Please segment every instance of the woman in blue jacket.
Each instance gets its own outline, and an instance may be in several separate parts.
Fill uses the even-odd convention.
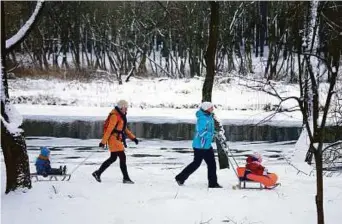
[[[194,158],[193,162],[188,165],[182,172],[175,177],[176,180],[179,185],[183,185],[185,181],[191,174],[199,168],[203,159],[206,162],[208,170],[208,188],[222,188],[217,182],[216,165],[213,148],[212,148],[211,144],[213,140],[214,136],[215,129],[213,115],[214,105],[210,102],[203,102],[200,107],[200,108],[196,113],[197,120],[196,127],[195,135],[193,141],[192,146],[194,150]]]

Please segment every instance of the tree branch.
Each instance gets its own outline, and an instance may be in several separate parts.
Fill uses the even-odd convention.
[[[38,20],[36,18],[41,10],[44,3],[44,0],[38,0],[37,3],[36,7],[33,13],[29,19],[21,29],[13,36],[10,39],[6,40],[6,52],[8,52],[14,47],[22,42],[25,38],[31,31],[33,26],[37,23]]]

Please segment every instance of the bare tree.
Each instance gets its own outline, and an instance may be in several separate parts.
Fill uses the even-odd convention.
[[[335,117],[339,115],[338,109],[340,101],[339,94],[340,87],[336,86],[337,81],[342,74],[339,70],[341,61],[342,43],[342,38],[340,34],[342,31],[342,26],[338,23],[326,19],[322,21],[322,14],[325,8],[329,6],[324,3],[319,3],[316,1],[309,5],[311,10],[307,27],[308,31],[305,35],[307,42],[306,46],[301,52],[296,52],[299,58],[303,58],[302,69],[302,73],[300,73],[298,85],[300,90],[299,96],[291,96],[283,97],[277,90],[276,83],[270,81],[266,82],[262,81],[258,81],[252,88],[262,90],[278,98],[280,103],[276,112],[280,112],[281,104],[288,100],[296,100],[298,107],[293,109],[299,109],[302,115],[304,127],[300,139],[309,140],[306,148],[301,150],[307,150],[306,157],[301,159],[310,165],[314,159],[316,170],[316,195],[315,199],[317,212],[317,224],[324,224],[323,189],[324,188],[323,181],[323,163],[328,160],[334,162],[339,155],[340,151],[340,141],[329,146],[324,150],[323,146],[327,129],[328,117],[333,113]],[[325,94],[321,94],[319,87],[324,81],[321,75],[325,72],[321,70],[327,70],[330,75],[327,83],[328,89]],[[324,32],[328,37],[319,43],[326,46],[325,56],[320,55],[320,49],[317,38],[320,32]],[[299,34],[299,38],[303,38]],[[324,97],[326,99],[319,100]]]
[[[213,85],[215,73],[215,60],[217,44],[218,37],[219,15],[219,2],[210,1],[211,11],[210,23],[209,32],[209,40],[206,53],[205,56],[206,66],[207,64],[206,71],[206,75],[202,91],[202,101],[210,101],[211,103]]]
[[[324,224],[323,193],[323,164],[324,160],[334,161],[328,151],[325,152],[325,157],[330,157],[323,160],[323,154],[324,150],[323,146],[327,125],[328,114],[332,112],[330,108],[332,98],[336,90],[335,86],[338,75],[338,63],[334,65],[335,70],[330,65],[325,63],[325,65],[331,72],[331,81],[329,85],[324,105],[320,107],[309,107],[305,106],[306,102],[310,100],[306,91],[301,91],[300,96],[290,96],[284,97],[278,93],[276,85],[272,82],[264,82],[262,81],[258,82],[253,86],[248,85],[248,87],[255,89],[262,90],[267,93],[278,98],[279,99],[279,103],[274,113],[282,112],[281,110],[281,106],[285,101],[294,100],[298,103],[298,107],[293,109],[293,111],[300,110],[303,118],[304,127],[303,131],[307,136],[309,140],[309,146],[306,157],[302,159],[310,165],[314,155],[316,170],[316,183],[317,191],[316,195],[317,221],[318,224]],[[316,77],[313,73],[311,63],[308,59],[306,66],[306,71],[312,74],[307,79],[309,80],[303,80],[303,83],[313,82],[317,82]],[[313,104],[318,105],[319,98],[321,97],[317,85],[313,85],[309,86],[316,96],[311,98]],[[339,54],[335,54],[336,58],[335,62],[339,61]],[[342,50],[342,46],[335,46],[340,48],[336,51]],[[334,151],[340,153],[339,151],[333,148]],[[270,119],[274,116],[270,116],[268,118]],[[339,145],[342,143],[335,143]]]

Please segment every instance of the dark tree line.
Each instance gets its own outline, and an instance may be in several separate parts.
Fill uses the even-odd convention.
[[[82,75],[94,71],[104,71],[111,74],[115,74],[120,81],[122,74],[136,75],[165,76],[176,78],[202,76],[206,74],[207,66],[205,59],[206,49],[209,36],[210,14],[210,4],[206,2],[68,2],[53,2],[47,2],[42,14],[42,18],[24,43],[17,47],[8,55],[7,59],[12,67],[19,65],[28,67],[28,63],[36,69],[56,71],[74,69]],[[289,1],[275,2],[271,1],[239,2],[228,2],[220,2],[219,13],[219,21],[215,65],[215,72],[225,75],[235,71],[242,75],[255,72],[255,64],[264,64],[264,77],[270,80],[286,80],[292,82],[298,82],[303,62],[300,56],[305,49],[306,36],[310,27],[306,26],[310,18],[310,2],[297,2]],[[326,2],[320,3],[320,12],[318,16],[322,18],[319,29],[319,53],[328,60],[332,60],[329,51],[332,32],[328,29],[335,24],[341,25],[342,2]],[[7,8],[5,25],[9,36],[18,29],[34,8],[35,2],[4,2]],[[337,41],[342,41],[339,36]]]

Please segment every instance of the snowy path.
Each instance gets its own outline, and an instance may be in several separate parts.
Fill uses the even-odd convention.
[[[90,174],[107,157],[107,153],[94,147],[98,151],[76,170],[70,182],[33,182],[33,189],[26,193],[17,192],[6,196],[1,192],[2,202],[1,217],[2,223],[39,223],[46,222],[50,224],[71,223],[80,223],[84,224],[105,223],[186,223],[229,223],[248,224],[252,223],[275,224],[289,224],[316,223],[316,213],[314,200],[315,190],[315,178],[301,175],[296,175],[296,171],[277,157],[280,151],[288,153],[293,150],[294,142],[262,143],[256,143],[252,144],[240,142],[230,144],[231,148],[239,149],[241,154],[248,153],[252,150],[260,151],[264,156],[268,153],[269,157],[264,157],[266,166],[272,171],[279,175],[282,185],[279,189],[262,191],[256,190],[233,190],[232,186],[237,183],[236,178],[231,170],[218,170],[219,183],[226,188],[208,190],[206,178],[206,168],[204,163],[188,180],[185,186],[179,187],[174,181],[174,177],[184,166],[192,160],[192,156],[188,141],[175,142],[157,141],[144,141],[136,147],[132,145],[127,151],[129,172],[136,185],[122,185],[118,162],[109,168],[102,176],[103,182],[98,184]],[[30,161],[34,161],[38,147],[43,145],[52,146],[53,165],[57,166],[61,163],[67,163],[70,171],[93,151],[89,151],[99,140],[90,140],[40,138],[30,138],[28,141]],[[325,179],[325,201],[326,223],[333,224],[338,224],[342,218],[342,176]],[[4,174],[4,164],[2,156],[1,170]],[[4,183],[4,175],[1,176],[2,187]],[[183,150],[190,153],[179,153]]]

